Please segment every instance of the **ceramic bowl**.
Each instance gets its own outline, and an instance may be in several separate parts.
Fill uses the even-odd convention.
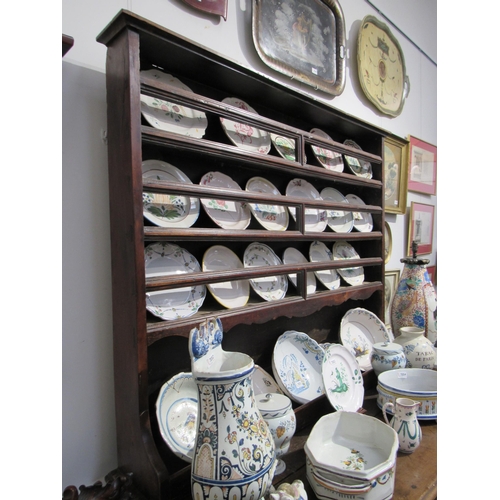
[[[314,400],[325,392],[322,374],[322,366],[324,355],[322,347],[305,333],[294,331],[287,331],[278,338],[273,351],[272,368],[275,379],[285,395],[294,401],[302,404]]]

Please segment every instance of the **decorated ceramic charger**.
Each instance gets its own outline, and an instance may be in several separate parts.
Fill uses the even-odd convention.
[[[283,254],[283,262],[286,264],[294,264],[299,263],[301,264],[310,262],[306,258],[300,251],[293,247],[288,247]],[[308,272],[306,275],[306,287],[308,295],[314,294],[316,290],[316,281],[315,276],[313,272]],[[297,288],[297,276],[294,272],[294,274],[289,274],[288,277],[292,284]]]
[[[370,358],[373,348],[373,344],[388,341],[389,337],[387,330],[383,322],[372,312],[363,308],[355,308],[348,311],[342,318],[340,328],[340,338],[342,343],[356,359],[360,367],[363,371],[371,369],[371,362]]]
[[[285,297],[288,287],[288,282],[285,275],[279,275],[275,276],[266,276],[259,278],[250,279],[250,284],[255,292],[262,298],[267,301],[279,300]],[[282,261],[269,246],[257,242],[249,244],[244,253],[243,263],[245,268],[253,267],[272,266],[282,265]]]
[[[371,163],[366,161],[360,160],[352,156],[344,155],[349,167],[353,173],[357,176],[370,179],[372,178],[372,168]],[[344,141],[345,145],[361,150],[363,149],[353,140],[348,139]]]
[[[332,171],[337,172],[343,172],[344,168],[344,164],[342,154],[318,146],[312,145],[312,150],[320,164],[325,168]],[[313,128],[310,133],[317,135],[322,138],[332,140],[330,136],[323,131],[317,128]]]
[[[322,199],[318,191],[308,182],[303,179],[296,178],[290,181],[286,189],[286,196],[298,198],[304,198],[314,200],[320,200]],[[305,227],[306,231],[317,232],[322,232],[325,230],[327,223],[327,211],[323,209],[305,208]],[[289,210],[294,220],[296,220],[296,211],[295,207],[288,206]]]
[[[280,155],[284,158],[291,161],[296,161],[295,148],[295,141],[292,139],[278,134],[270,133],[271,140],[275,148]]]
[[[322,369],[322,375],[327,397],[334,408],[338,411],[349,411],[356,412],[362,407],[364,395],[364,388],[361,370],[355,358],[343,345],[337,344],[330,344],[325,350],[325,354]]]
[[[173,377],[161,387],[156,403],[156,414],[161,436],[172,451],[179,457],[187,462],[192,462],[193,458],[197,428],[198,408],[198,389],[191,373],[179,373]]]
[[[273,205],[262,203],[249,203],[250,209],[252,213],[257,220],[265,229],[273,231],[284,231],[288,228],[289,218],[288,211],[282,206]],[[249,179],[245,188],[246,191],[255,193],[272,194],[278,196],[282,195],[279,191],[271,182],[264,178],[260,177],[254,177]]]
[[[332,253],[324,243],[319,241],[315,241],[311,243],[309,250],[309,258],[311,262],[330,262],[334,259]],[[314,273],[320,282],[328,289],[333,290],[340,287],[340,277],[335,269],[327,269],[325,270],[314,271]]]
[[[157,226],[166,227],[179,227],[186,228],[190,227],[195,223],[199,216],[200,204],[199,199],[181,196],[173,194],[163,194],[143,192],[143,213],[145,218]],[[158,160],[151,159],[142,162],[143,180],[156,180],[178,182],[188,184],[192,184],[191,180],[180,170],[176,167],[168,163]]]
[[[208,125],[208,121],[205,113],[184,106],[141,94],[140,98],[141,102],[141,112],[148,123],[152,126],[159,129],[178,134],[198,138],[202,138]],[[161,82],[172,86],[179,89],[191,92],[191,89],[176,78],[169,74],[164,73],[156,69],[141,71],[141,73],[151,76]]]
[[[207,284],[207,286],[212,295],[220,304],[229,309],[243,307],[248,302],[250,291],[249,280],[235,280],[231,281]],[[244,266],[239,258],[233,251],[226,247],[221,245],[216,245],[211,247],[205,252],[202,262],[202,268],[204,272],[242,269]]]
[[[315,399],[324,393],[324,385],[322,377],[322,367],[324,352],[317,342],[310,338],[306,333],[294,331],[287,331],[278,338],[273,351],[272,369],[277,382],[285,394],[291,399],[299,403],[306,403]]]
[[[283,394],[283,392],[274,379],[270,374],[261,367],[259,365],[255,365],[255,369],[252,375],[252,379],[254,391],[254,395],[273,393]]]
[[[150,292],[146,293],[146,309],[154,315],[164,320],[173,320],[188,317],[196,313],[203,303],[206,295],[206,285],[194,285],[184,287]],[[201,272],[201,268],[197,260],[191,253],[175,244],[167,243],[152,243],[145,248],[145,270],[146,278],[164,276],[177,275],[196,272]]]
[[[348,233],[352,231],[354,224],[353,212],[349,211],[344,211],[337,209],[332,210],[327,210],[327,224],[334,232],[341,233]],[[322,190],[320,194],[322,199],[348,205],[349,203],[345,196],[337,190],[328,186]]]
[[[251,220],[251,213],[247,203],[217,199],[210,199],[202,198],[201,202],[208,216],[219,226],[225,229],[229,229],[242,230],[247,228]],[[200,185],[214,187],[236,190],[241,190],[240,186],[228,176],[219,172],[209,172],[204,175],[200,181]]]
[[[371,213],[367,212],[353,212],[353,219],[354,229],[361,232],[371,232],[373,229],[373,219]],[[348,203],[361,206],[366,205],[363,200],[359,197],[353,194],[347,194],[346,197]]]
[[[332,250],[333,260],[340,260],[359,259],[360,257],[354,248],[348,243],[344,241],[338,241],[333,246]],[[358,285],[363,283],[364,279],[364,271],[362,266],[357,266],[355,267],[339,268],[338,272],[343,279],[350,285]]]
[[[221,116],[220,121],[226,134],[233,144],[247,151],[266,154],[270,151],[271,145],[271,140],[270,135],[267,131],[261,130],[247,124],[235,122]],[[243,110],[248,111],[257,115],[258,113],[248,104],[240,99],[232,97],[226,97],[222,102],[239,108]]]

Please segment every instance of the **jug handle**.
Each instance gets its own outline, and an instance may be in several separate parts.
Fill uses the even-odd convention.
[[[394,410],[394,404],[391,402],[387,402],[383,404],[382,411],[384,419],[388,426],[389,425],[390,425],[386,412],[387,407],[388,408],[392,408],[390,409]]]

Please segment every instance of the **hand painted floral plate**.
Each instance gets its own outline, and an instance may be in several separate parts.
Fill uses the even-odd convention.
[[[325,168],[332,171],[337,172],[343,172],[344,168],[344,164],[342,154],[318,146],[312,145],[312,150],[320,164]],[[333,140],[330,136],[323,131],[317,128],[314,128],[309,132],[316,135],[324,139]]]
[[[353,219],[354,229],[355,229],[361,232],[371,232],[373,229],[373,219],[371,213],[367,212],[353,212]],[[346,197],[347,200],[350,204],[363,206],[365,204],[363,200],[357,196],[353,194],[347,194]]]
[[[286,264],[307,263],[309,262],[306,258],[300,251],[293,247],[288,247],[283,254],[283,262]],[[306,276],[306,285],[307,295],[311,295],[315,293],[316,289],[316,280],[315,276],[313,272],[308,272]],[[288,277],[292,284],[297,288],[297,274],[289,274]]]
[[[141,112],[149,124],[154,127],[165,131],[196,138],[200,138],[204,136],[208,123],[205,113],[197,110],[149,96],[141,95]],[[191,89],[176,78],[171,75],[167,74],[155,69],[141,71],[141,73],[149,75],[162,82],[179,89],[191,92]]]
[[[283,392],[276,382],[272,376],[261,367],[259,365],[255,365],[255,369],[252,378],[253,386],[255,395],[273,393],[283,394]]]
[[[315,241],[311,243],[309,251],[309,258],[311,262],[331,262],[333,259],[332,253],[324,243],[319,241]],[[332,290],[336,289],[340,287],[340,277],[335,269],[325,269],[327,270],[314,271],[315,275],[324,286],[329,289]]]
[[[373,177],[371,163],[366,161],[360,160],[352,156],[344,155],[349,167],[353,173],[357,176],[370,179]],[[348,139],[344,141],[345,145],[361,150],[363,149],[353,140]]]
[[[322,199],[318,191],[308,182],[303,179],[299,179],[295,178],[289,182],[286,189],[286,196],[300,198],[304,198],[314,200],[320,200]],[[327,211],[323,209],[305,208],[305,227],[306,231],[315,232],[322,232],[325,230],[327,223]],[[288,207],[292,216],[296,221],[296,211],[295,207]]]
[[[285,159],[292,161],[296,161],[295,148],[295,141],[287,137],[271,133],[271,140],[275,148],[280,155]]]
[[[334,232],[341,233],[347,233],[351,232],[354,225],[353,215],[351,211],[344,211],[337,209],[333,210],[327,210],[327,224]],[[321,191],[320,196],[325,200],[332,201],[338,203],[343,203],[347,205],[349,204],[348,200],[337,190],[330,187],[326,187]]]
[[[348,243],[344,241],[338,241],[333,245],[332,252],[333,258],[334,260],[355,259],[361,258],[354,248]],[[358,267],[340,268],[339,267],[338,272],[343,279],[350,285],[359,285],[363,283],[364,279],[364,271],[362,266],[356,266]]]

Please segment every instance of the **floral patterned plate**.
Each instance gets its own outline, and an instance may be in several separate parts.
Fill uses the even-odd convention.
[[[254,395],[273,393],[283,394],[283,392],[278,385],[272,376],[259,365],[255,365],[255,369],[252,375],[252,379],[254,391]]]
[[[361,232],[371,232],[373,229],[373,219],[371,213],[367,212],[353,212],[354,225],[354,229]],[[352,194],[347,194],[346,197],[348,203],[361,206],[365,205],[364,201],[356,195]]]
[[[341,233],[347,233],[351,232],[354,225],[353,212],[336,209],[334,210],[327,210],[327,224],[334,232]],[[320,196],[325,200],[332,201],[338,203],[343,203],[348,205],[349,203],[342,193],[335,189],[328,186],[321,191]]]
[[[199,216],[200,204],[199,199],[169,194],[163,194],[143,192],[143,211],[144,217],[154,224],[163,227],[181,227],[186,228],[190,227],[195,223]],[[168,163],[158,160],[145,160],[142,164],[142,176],[143,180],[149,179],[178,182],[188,184],[192,184],[191,180],[179,169]]]
[[[370,162],[365,161],[346,155],[344,155],[349,167],[353,173],[357,176],[365,178],[371,179],[373,175],[372,172],[372,167]],[[344,142],[345,145],[361,150],[363,149],[354,141],[347,138]]]
[[[267,276],[259,278],[250,279],[250,284],[255,292],[266,301],[270,301],[279,300],[285,297],[288,287],[288,282],[285,275],[280,275],[276,276]],[[243,263],[245,268],[253,267],[272,266],[282,265],[282,261],[269,246],[261,243],[254,242],[247,247],[244,253]]]
[[[286,190],[286,196],[299,198],[303,198],[315,200],[322,200],[322,199],[318,191],[308,182],[303,179],[296,179],[291,180],[288,184]],[[305,208],[305,227],[306,231],[318,232],[322,232],[325,230],[327,223],[327,210],[322,209]],[[296,219],[296,208],[288,206],[289,210],[295,221]]]
[[[342,343],[356,359],[360,367],[363,371],[371,369],[371,353],[373,349],[373,344],[389,340],[389,335],[385,326],[381,320],[372,312],[363,308],[355,308],[350,310],[343,316],[340,326],[340,338]]]
[[[300,251],[293,247],[288,247],[283,254],[283,262],[286,264],[307,263],[309,262],[306,258]],[[307,295],[311,295],[315,293],[316,289],[316,280],[315,276],[313,272],[308,272],[306,276],[306,285]],[[294,286],[297,287],[297,274],[289,274],[288,277]]]
[[[360,257],[354,248],[348,243],[344,241],[338,241],[333,245],[332,252],[333,258],[334,260],[355,259],[359,259]],[[363,283],[364,279],[364,271],[362,266],[356,266],[358,267],[340,268],[339,267],[338,272],[343,279],[350,285],[358,285]]]
[[[270,135],[267,131],[261,130],[247,124],[235,122],[222,117],[220,117],[221,124],[226,134],[233,144],[247,151],[266,154],[270,151],[271,145]],[[220,102],[222,102],[256,114],[258,114],[252,107],[245,102],[237,98],[231,97],[227,97]]]
[[[330,344],[325,350],[325,354],[322,367],[322,375],[326,394],[332,406],[338,411],[349,411],[356,412],[362,407],[364,395],[364,390],[363,379],[360,368],[355,358],[343,345],[337,344]]]
[[[141,112],[148,123],[154,127],[165,131],[197,138],[202,138],[208,125],[208,121],[205,113],[197,110],[149,96],[141,95]],[[155,69],[141,71],[142,74],[148,74],[161,82],[172,86],[179,89],[191,92],[191,89],[176,78],[171,75],[167,74]]]
[[[198,409],[198,389],[191,373],[179,373],[173,377],[161,387],[156,403],[156,414],[161,436],[173,452],[182,459],[188,462],[192,462],[195,446],[195,441],[197,429]]]
[[[232,229],[239,230],[246,229],[250,223],[251,219],[251,213],[248,204],[244,203],[224,200],[206,199],[201,198],[201,202],[207,214],[216,224],[225,229]],[[219,172],[209,172],[201,178],[200,185],[237,190],[241,190],[240,186],[228,176]]]
[[[324,243],[319,241],[315,241],[311,243],[309,250],[309,258],[311,262],[330,262],[334,259],[332,253]],[[336,289],[340,287],[340,277],[335,269],[325,269],[327,270],[314,271],[315,275],[324,286],[330,290]]]
[[[295,141],[287,137],[271,133],[271,140],[274,146],[280,155],[284,158],[291,161],[296,161],[295,148]]]
[[[257,220],[265,229],[275,231],[284,231],[288,228],[289,218],[288,212],[285,207],[260,203],[249,203],[250,209]],[[279,196],[281,194],[277,188],[269,181],[261,177],[254,177],[249,179],[246,185],[245,190],[249,192],[271,194]]]
[[[273,350],[272,367],[275,379],[285,394],[293,400],[302,404],[314,400],[325,392],[321,371],[323,362],[324,352],[317,342],[310,338],[306,333],[294,331],[285,331],[278,339]]]
[[[341,153],[339,153],[325,149],[325,148],[312,145],[312,150],[320,164],[325,168],[335,172],[343,172],[344,168],[344,164]],[[323,131],[317,128],[314,128],[309,132],[316,135],[324,139],[333,140],[330,136]]]
[[[146,309],[156,316],[164,320],[173,320],[188,317],[196,313],[203,303],[206,295],[206,285],[196,285],[177,288],[150,292],[146,293]],[[146,277],[165,276],[197,272],[201,272],[200,266],[195,257],[186,250],[174,244],[161,242],[148,245],[145,249],[145,265]]]

